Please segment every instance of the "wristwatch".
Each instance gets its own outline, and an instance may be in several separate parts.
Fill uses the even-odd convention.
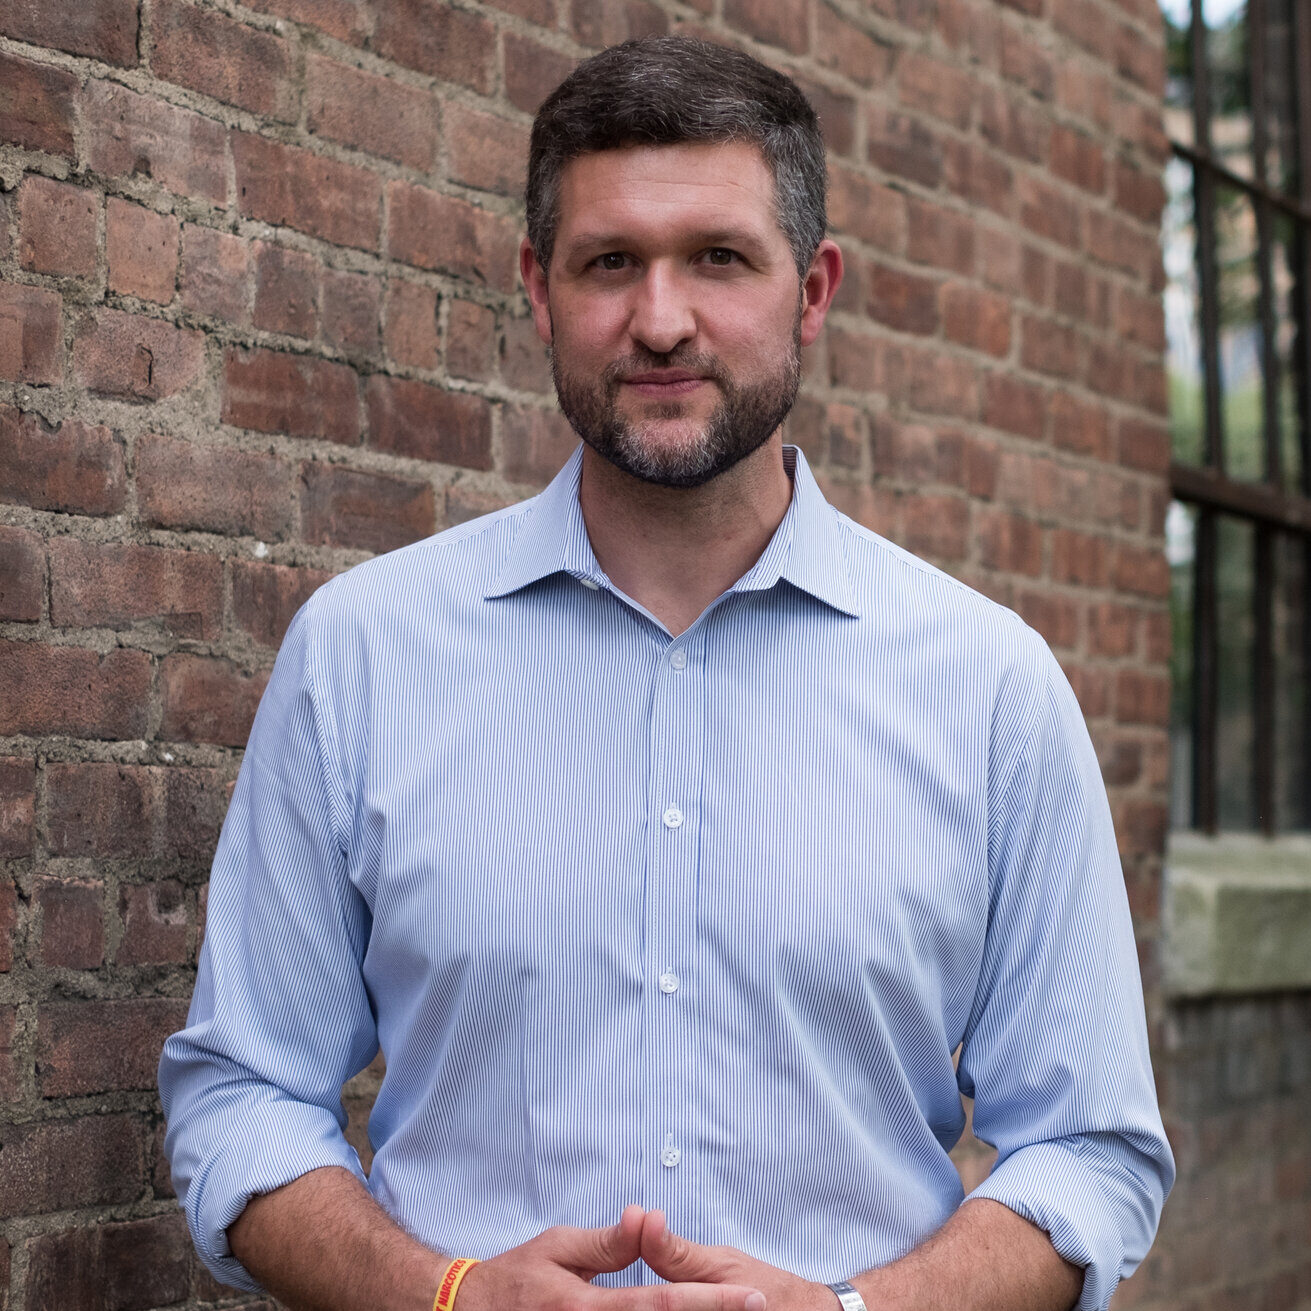
[[[843,1281],[826,1285],[834,1292],[845,1311],[867,1311],[867,1307],[858,1291],[848,1282]]]

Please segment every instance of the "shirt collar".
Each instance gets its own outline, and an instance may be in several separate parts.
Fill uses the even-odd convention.
[[[764,591],[782,579],[842,612],[858,617],[837,514],[823,496],[799,447],[783,446],[784,463],[794,485],[790,506],[762,555],[730,591]],[[484,594],[487,599],[502,597],[562,571],[595,586],[606,581],[588,538],[578,498],[583,449],[581,443],[546,489],[528,503],[519,528],[493,584]]]

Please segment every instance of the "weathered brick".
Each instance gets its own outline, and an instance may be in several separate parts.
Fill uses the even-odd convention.
[[[528,128],[506,119],[453,102],[445,109],[445,131],[448,155],[448,174],[453,181],[503,195],[518,196],[523,190],[527,158]]]
[[[172,214],[163,214],[111,197],[106,201],[106,250],[108,265],[108,284],[111,290],[167,305],[173,298],[177,280],[179,252],[179,222]]]
[[[77,79],[69,72],[0,53],[0,138],[16,146],[63,155],[73,155],[74,97],[77,86]]]
[[[175,766],[163,771],[164,793],[164,820],[160,840],[163,853],[185,862],[191,862],[208,868],[212,862],[222,823],[227,809],[231,785],[220,770]]]
[[[504,406],[501,417],[501,428],[504,474],[508,481],[538,487],[543,486],[553,478],[576,448],[578,439],[572,428],[558,411],[525,406]]]
[[[144,522],[164,527],[202,530],[226,534],[248,534],[264,540],[276,540],[289,536],[294,524],[295,494],[295,470],[275,457],[153,436],[139,438],[136,448],[136,479],[139,511]]]
[[[160,666],[162,717],[159,733],[164,740],[201,742],[227,746],[244,746],[268,676],[267,671],[247,672],[227,660],[184,654],[166,656]]]
[[[369,29],[369,22],[366,0],[249,0],[248,7],[262,13],[273,14],[317,29],[346,43],[363,45]]]
[[[77,969],[96,969],[103,963],[105,943],[104,924],[104,884],[98,880],[61,879],[42,877],[37,882],[33,899],[40,926],[40,936],[33,953],[35,963],[41,966]]]
[[[1082,400],[1065,390],[1058,390],[1052,396],[1050,406],[1052,439],[1056,447],[1102,460],[1108,459],[1110,454],[1110,426],[1105,407],[1099,403]]]
[[[202,332],[181,328],[165,321],[106,308],[93,311],[75,335],[73,351],[74,374],[80,384],[97,393],[127,400],[152,401],[181,393],[196,383],[203,373],[206,341]]]
[[[830,168],[829,220],[834,231],[849,234],[888,254],[900,254],[905,248],[907,221],[905,197],[902,193],[874,182],[862,175],[839,165]]]
[[[518,233],[515,223],[464,201],[404,182],[394,182],[388,185],[388,250],[392,257],[415,266],[467,277],[506,293],[516,289]]]
[[[448,321],[447,371],[454,377],[483,381],[491,377],[494,369],[496,344],[496,315],[491,309],[466,300],[453,300],[450,305]]]
[[[1001,44],[1001,74],[1006,83],[1023,88],[1039,99],[1050,100],[1053,94],[1055,69],[1052,58],[1045,47],[1031,36],[1032,26],[1004,20]]]
[[[968,502],[959,496],[920,494],[909,498],[904,509],[904,540],[908,550],[946,561],[962,560],[966,553],[969,531],[970,510]]]
[[[56,293],[35,287],[10,283],[0,283],[0,379],[42,385],[54,385],[62,381],[64,355],[61,328],[61,299]]]
[[[220,123],[151,96],[136,93],[116,84],[92,80],[83,92],[83,117],[87,133],[87,157],[90,168],[109,175],[136,175],[152,178],[176,194],[221,205],[226,204],[226,130]]]
[[[0,1213],[10,1216],[34,1215],[77,1207],[120,1203],[135,1200],[142,1187],[145,1143],[145,1118],[122,1114],[106,1114],[14,1125],[0,1131]]]
[[[0,11],[0,33],[28,43],[89,57],[120,66],[137,64],[138,0],[79,0],[78,4],[60,5],[47,3],[43,0],[9,0]]]
[[[451,392],[417,381],[375,375],[368,380],[366,399],[369,418],[370,444],[382,450],[427,460],[482,469],[491,468],[491,423],[489,402],[479,396]]]
[[[1169,566],[1163,551],[1154,546],[1138,547],[1125,544],[1120,546],[1116,554],[1112,583],[1116,590],[1153,599],[1161,599],[1168,596],[1170,584]]]
[[[354,444],[360,436],[357,377],[349,366],[308,356],[298,356],[264,350],[243,351],[234,347],[225,353],[221,418],[226,423],[265,432],[285,432],[293,436],[318,437],[339,443]]]
[[[186,309],[245,325],[251,321],[251,299],[250,248],[240,237],[187,223],[182,229],[181,300]]]
[[[854,97],[837,92],[827,85],[798,72],[794,74],[794,79],[815,110],[820,121],[821,134],[827,151],[833,155],[849,157],[854,154],[856,139],[857,102]]]
[[[939,326],[938,294],[939,286],[937,280],[878,263],[872,263],[869,268],[869,287],[866,305],[866,313],[875,321],[904,332],[926,335],[935,334]]]
[[[1041,574],[1043,562],[1043,532],[1041,527],[1030,518],[1003,510],[980,509],[976,521],[976,530],[980,546],[980,562],[987,568],[1036,577]]]
[[[51,763],[45,767],[47,807],[46,843],[52,855],[123,857],[147,855],[151,847],[152,795],[151,773],[148,767],[101,762]]]
[[[28,530],[0,526],[0,619],[21,622],[36,622],[42,617],[46,592],[46,565],[41,536]]]
[[[10,972],[13,966],[17,918],[17,892],[12,880],[0,881],[0,973]],[[23,801],[7,794],[4,789],[10,785],[0,780],[0,825],[10,826],[0,837],[0,849],[4,849],[8,855],[20,854],[10,849],[23,838],[22,817]],[[26,849],[30,850],[32,821],[27,819]]]
[[[434,289],[405,281],[390,281],[387,288],[385,320],[383,331],[385,348],[389,357],[398,364],[425,369],[436,369],[440,361],[440,341],[437,323],[438,296]]]
[[[16,1058],[15,1047],[15,1038],[17,1027],[17,1006],[0,1006],[0,1103],[19,1101],[23,1096],[23,1062]],[[9,1256],[6,1243],[0,1239],[0,1281],[8,1278]],[[7,1298],[0,1294],[0,1309],[7,1307]]]
[[[165,964],[181,964],[187,961],[187,918],[183,886],[173,879],[156,883],[124,885],[120,889],[119,913],[123,924],[122,936],[115,955],[115,962],[120,965]]]
[[[1024,620],[1038,631],[1049,644],[1058,650],[1071,650],[1077,647],[1079,639],[1079,614],[1077,605],[1068,597],[1043,590],[1021,590],[1014,607]]]
[[[1156,234],[1116,214],[1094,209],[1088,212],[1087,252],[1092,258],[1149,283],[1162,261]]]
[[[192,1255],[184,1216],[180,1212],[127,1222],[80,1226],[27,1239],[28,1270],[24,1311],[134,1311],[183,1301],[188,1296],[191,1280]]]
[[[1045,160],[1050,129],[1049,122],[1018,97],[998,88],[985,87],[980,90],[978,98],[980,132],[985,140],[1005,153],[1026,162],[1038,164]]]
[[[910,49],[903,49],[898,56],[896,66],[898,100],[906,108],[939,118],[957,128],[966,130],[971,122],[977,89],[973,78],[957,66]]]
[[[446,488],[446,523],[453,525],[463,523],[492,512],[513,503],[511,499],[486,491],[474,486],[457,481]]]
[[[943,173],[943,149],[940,137],[917,116],[894,111],[880,101],[875,101],[866,106],[866,136],[868,161],[886,173],[933,189],[938,186]]]
[[[373,7],[376,15],[373,44],[380,56],[441,79],[454,81],[487,95],[493,90],[496,55],[496,28],[487,19],[453,8],[439,0],[374,0]]]
[[[734,31],[745,33],[763,44],[778,47],[797,55],[806,53],[809,48],[809,6],[802,4],[781,5],[767,0],[724,0],[724,20]]]
[[[63,536],[50,542],[51,618],[55,626],[127,628],[142,620],[162,619],[168,629],[179,637],[214,639],[222,624],[222,564],[217,556],[145,546],[94,543]]]
[[[1134,649],[1138,610],[1119,601],[1104,601],[1090,607],[1088,618],[1088,642],[1090,654],[1112,658],[1119,658],[1131,655]]]
[[[1009,219],[1013,216],[1015,205],[1014,171],[993,149],[976,141],[953,138],[943,142],[944,183],[950,193],[975,205],[985,207]],[[979,234],[982,241],[985,230]]]
[[[76,512],[95,515],[110,514],[122,509],[125,496],[125,472],[122,449],[107,428],[88,426],[77,420],[67,420],[56,429],[49,431],[39,417],[0,405],[0,500],[19,503],[38,509]]]
[[[926,414],[947,415],[962,419],[973,419],[977,415],[979,403],[979,370],[971,361],[954,354],[947,354],[939,349],[916,350],[910,355],[908,393],[911,408]]]
[[[260,115],[292,122],[298,113],[287,42],[267,31],[258,30],[231,20],[215,11],[175,0],[152,0],[152,39],[151,68],[157,76]]]
[[[1041,316],[1024,315],[1021,322],[1020,359],[1025,368],[1069,380],[1079,378],[1082,354],[1081,337],[1073,327]]]
[[[1158,173],[1139,169],[1121,160],[1117,160],[1114,169],[1114,197],[1116,206],[1143,223],[1153,228],[1159,225],[1166,197],[1165,187]]]
[[[234,560],[232,566],[233,613],[236,623],[262,645],[276,648],[281,642],[294,615],[314,591],[331,577],[330,573],[322,570],[266,564],[245,560]]]
[[[998,357],[1003,357],[1009,352],[1011,341],[1011,305],[1007,297],[969,285],[951,283],[943,286],[940,298],[943,332],[948,339]]]
[[[1151,725],[1159,727],[1167,727],[1170,717],[1170,683],[1167,675],[1139,669],[1123,668],[1118,671],[1116,681],[1116,717],[1119,722]]]
[[[308,254],[274,243],[256,241],[253,246],[255,275],[254,323],[256,327],[307,339],[316,336],[319,316],[320,268],[318,261]]]
[[[533,321],[530,317],[503,319],[503,331],[500,352],[502,378],[509,386],[530,392],[545,393],[551,390],[551,375],[545,347],[538,335]]]
[[[1050,572],[1053,582],[1098,588],[1107,586],[1110,576],[1111,548],[1106,539],[1096,535],[1065,529],[1053,531]]]
[[[433,166],[441,136],[441,104],[427,91],[316,55],[308,55],[306,63],[308,127],[311,132],[376,155],[425,171]]]
[[[507,31],[503,37],[506,96],[514,107],[526,113],[534,113],[546,97],[573,69],[575,61],[559,51],[535,41]]]
[[[911,196],[908,202],[908,231],[907,254],[910,259],[964,274],[973,272],[975,247],[975,225],[967,215]]]
[[[1160,297],[1120,285],[1116,295],[1115,328],[1122,337],[1141,346],[1159,356],[1165,353],[1166,341],[1163,306]]]
[[[18,189],[19,261],[24,268],[43,273],[80,277],[93,276],[96,267],[97,225],[101,199],[94,191],[35,175],[26,176]]]
[[[43,1097],[74,1096],[116,1090],[154,1089],[159,1057],[164,1040],[183,1025],[188,1008],[186,1000],[154,997],[106,1001],[53,1002],[38,1007],[38,1078]]]
[[[322,276],[322,330],[325,341],[347,352],[367,354],[376,353],[379,344],[380,286],[376,279],[367,275],[324,270]]]
[[[17,858],[31,855],[34,834],[35,780],[35,761],[6,755],[0,758],[0,858]],[[11,903],[7,912],[0,911],[0,952],[7,950],[13,925],[13,907]],[[12,884],[5,884],[9,889],[8,898],[12,904]]]
[[[288,226],[336,244],[371,250],[377,249],[379,236],[380,188],[379,177],[365,169],[250,134],[238,133],[233,139],[239,207],[243,214],[274,224]]]
[[[435,504],[432,486],[426,482],[416,482],[313,462],[302,467],[302,533],[307,542],[348,547],[375,552],[389,551],[431,534],[435,528]]]
[[[874,423],[871,440],[874,474],[878,477],[917,487],[938,481],[939,468],[938,435],[933,428],[925,424],[897,422],[886,415],[879,415]]]
[[[815,5],[816,38],[815,55],[817,62],[866,87],[882,86],[887,80],[892,67],[893,50],[887,43],[876,40],[848,19],[838,14],[826,4]]]
[[[1171,441],[1169,428],[1165,423],[1123,417],[1119,422],[1117,450],[1119,464],[1158,475],[1164,475],[1168,470],[1171,457]]]
[[[1050,142],[1050,167],[1053,174],[1095,195],[1101,195],[1106,189],[1107,171],[1105,154],[1101,147],[1088,135],[1059,124],[1053,127]]]
[[[7,693],[0,701],[0,733],[60,733],[89,738],[127,739],[145,736],[151,659],[145,652],[114,648],[102,657],[96,651],[73,647],[53,647],[38,643],[0,640],[0,681]]]

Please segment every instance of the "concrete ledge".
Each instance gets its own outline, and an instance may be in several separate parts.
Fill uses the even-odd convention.
[[[1238,834],[1209,839],[1190,834],[1173,834],[1166,858],[1163,911],[1165,991],[1174,997],[1311,989],[1311,837],[1293,837],[1270,840]]]

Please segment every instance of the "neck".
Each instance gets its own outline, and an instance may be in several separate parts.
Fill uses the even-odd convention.
[[[594,553],[603,570],[619,589],[657,617],[675,637],[686,629],[706,607],[742,577],[759,558],[786,513],[793,489],[783,463],[781,435],[777,431],[764,445],[719,477],[698,488],[669,488],[646,483],[616,468],[584,445],[579,497],[582,513]]]

